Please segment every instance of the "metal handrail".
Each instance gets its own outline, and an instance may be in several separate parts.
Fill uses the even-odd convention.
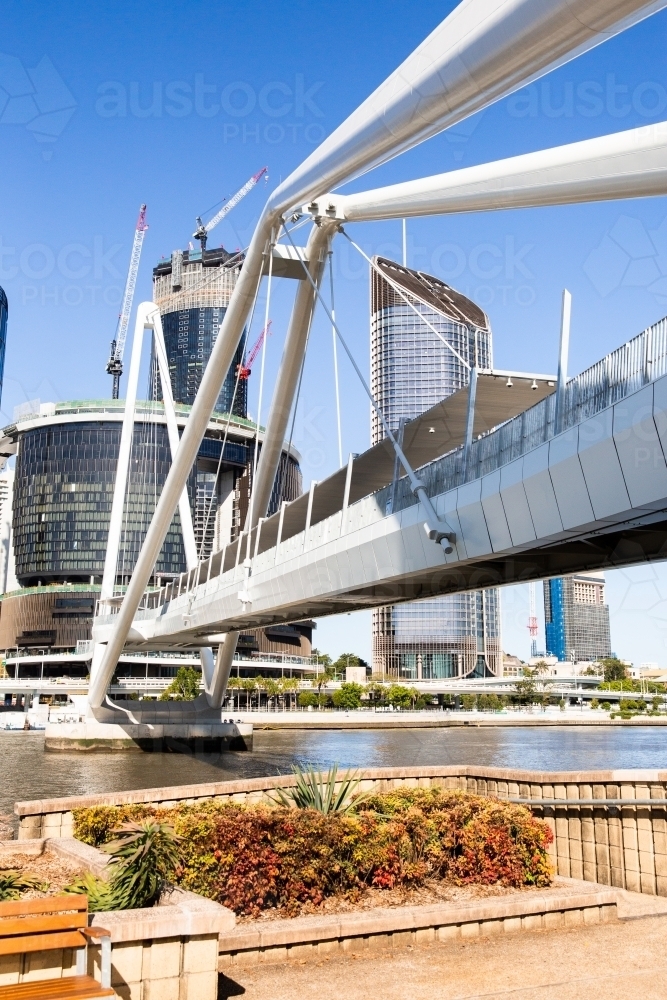
[[[546,798],[534,799],[515,797],[499,798],[500,801],[505,801],[517,804],[531,805],[540,807],[571,806],[590,808],[595,807],[659,806],[667,809],[667,799],[623,799],[619,798],[581,799],[554,799]]]

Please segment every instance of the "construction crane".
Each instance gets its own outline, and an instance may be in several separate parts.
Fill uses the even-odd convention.
[[[250,376],[253,364],[260,350],[265,338],[271,335],[271,330],[272,320],[269,320],[267,325],[261,332],[257,340],[251,349],[246,359],[245,364],[237,365],[237,372],[240,380],[247,380]]]
[[[531,638],[531,659],[537,656],[537,646],[538,624],[536,613],[536,584],[532,581],[529,585],[529,615],[527,627]]]
[[[244,185],[219,211],[207,224],[203,223],[201,217],[196,217],[197,229],[193,234],[193,238],[199,241],[203,252],[206,248],[208,235],[226,216],[252,189],[264,175],[267,182],[268,180],[268,167],[265,166],[257,173],[250,178]]]
[[[121,310],[118,320],[115,338],[111,343],[110,356],[105,370],[113,377],[112,398],[119,399],[120,378],[123,371],[122,361],[132,306],[144,236],[148,226],[145,220],[147,205],[142,203],[136,225],[129,268],[126,280]]]

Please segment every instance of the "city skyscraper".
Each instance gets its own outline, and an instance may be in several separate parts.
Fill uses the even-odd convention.
[[[4,375],[4,371],[8,316],[8,301],[4,290],[0,286],[0,400],[1,402]]]
[[[469,366],[492,368],[492,334],[487,316],[476,304],[435,277],[408,268],[378,256],[373,261],[381,273],[371,270],[371,389],[393,434],[400,433],[401,423],[415,417],[469,383]],[[502,671],[499,592],[495,588],[376,609],[373,613],[373,668],[375,674],[413,680],[462,676],[499,675]],[[386,436],[376,413],[371,413],[371,437],[373,446]]]
[[[543,582],[544,594],[546,650],[548,655],[556,656],[559,661],[594,661],[612,655],[611,646],[609,609],[605,601],[605,580],[603,572],[588,572],[565,577],[550,579]]]
[[[160,310],[174,402],[192,406],[243,263],[243,253],[230,253],[220,246],[216,249],[175,251],[153,269],[153,299]],[[233,494],[236,518],[232,527],[232,538],[238,534],[247,514],[252,481],[254,446],[250,446],[244,468],[225,471],[218,468],[218,454],[201,453],[188,485],[190,493],[196,537],[203,555],[207,556],[217,545],[226,543],[228,532],[225,525],[219,526],[229,499]],[[244,361],[245,339],[243,335],[239,344],[217,400],[215,412],[232,415],[243,420],[247,418],[247,380],[237,378],[238,368]],[[298,465],[283,453],[268,510],[272,514],[283,500],[293,499],[301,493],[302,481]],[[153,358],[149,399],[161,399],[160,378]],[[254,425],[249,424],[248,439],[254,438]]]
[[[159,263],[153,270],[154,300],[160,311],[174,399],[178,403],[192,405],[241,269],[243,258],[242,254],[231,254],[221,247],[209,250],[174,251],[170,258]],[[247,382],[241,379],[235,392],[237,367],[242,363],[245,344],[242,338],[218,398],[215,410],[241,417],[247,416]]]

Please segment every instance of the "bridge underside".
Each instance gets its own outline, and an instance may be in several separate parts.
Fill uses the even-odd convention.
[[[326,502],[317,503],[314,488],[246,535],[159,592],[148,593],[132,624],[126,646],[137,649],[197,648],[219,644],[225,633],[460,592],[508,585],[589,570],[618,568],[667,559],[667,323],[663,320],[567,384],[566,429],[557,434],[553,394],[470,445],[467,462],[459,448],[419,470],[430,501],[431,513],[412,495],[406,478],[348,505],[353,468],[350,464],[341,507],[332,509],[333,490],[324,489]],[[108,642],[116,620],[112,609],[95,619],[93,632],[96,642]],[[433,514],[451,529],[454,541],[444,549],[428,535]]]
[[[502,557],[477,560],[457,565],[429,567],[402,579],[384,580],[340,594],[304,595],[302,599],[261,612],[248,607],[234,616],[207,621],[206,628],[187,626],[188,617],[197,618],[197,603],[206,601],[203,595],[195,600],[188,615],[187,608],[165,615],[163,621],[143,622],[138,620],[126,646],[134,649],[194,648],[209,644],[231,629],[239,631],[311,617],[320,617],[490,587],[504,586],[590,570],[615,569],[667,559],[667,509],[652,515],[645,524],[632,523],[595,531],[540,547],[511,552]],[[180,618],[181,628],[177,634],[171,634],[170,625],[175,626]],[[144,638],[142,626],[148,626]]]

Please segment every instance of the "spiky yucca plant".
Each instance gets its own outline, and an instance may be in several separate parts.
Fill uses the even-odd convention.
[[[354,773],[338,777],[338,765],[334,764],[327,773],[316,772],[311,764],[306,771],[297,765],[292,768],[297,784],[293,787],[282,789],[276,789],[274,802],[283,806],[295,806],[301,809],[311,809],[324,814],[335,813],[349,813],[368,796],[362,794],[354,795],[362,779]]]
[[[180,839],[175,833],[172,827],[147,819],[137,822],[126,822],[111,833],[116,839],[101,848],[113,857],[109,867],[109,875],[106,880],[89,873],[83,876],[66,888],[68,892],[88,895],[90,912],[135,909],[150,906],[158,901],[180,859],[179,849]]]
[[[9,869],[0,870],[0,902],[15,900],[19,899],[22,892],[33,890],[46,891],[49,884],[32,875],[17,870]]]

